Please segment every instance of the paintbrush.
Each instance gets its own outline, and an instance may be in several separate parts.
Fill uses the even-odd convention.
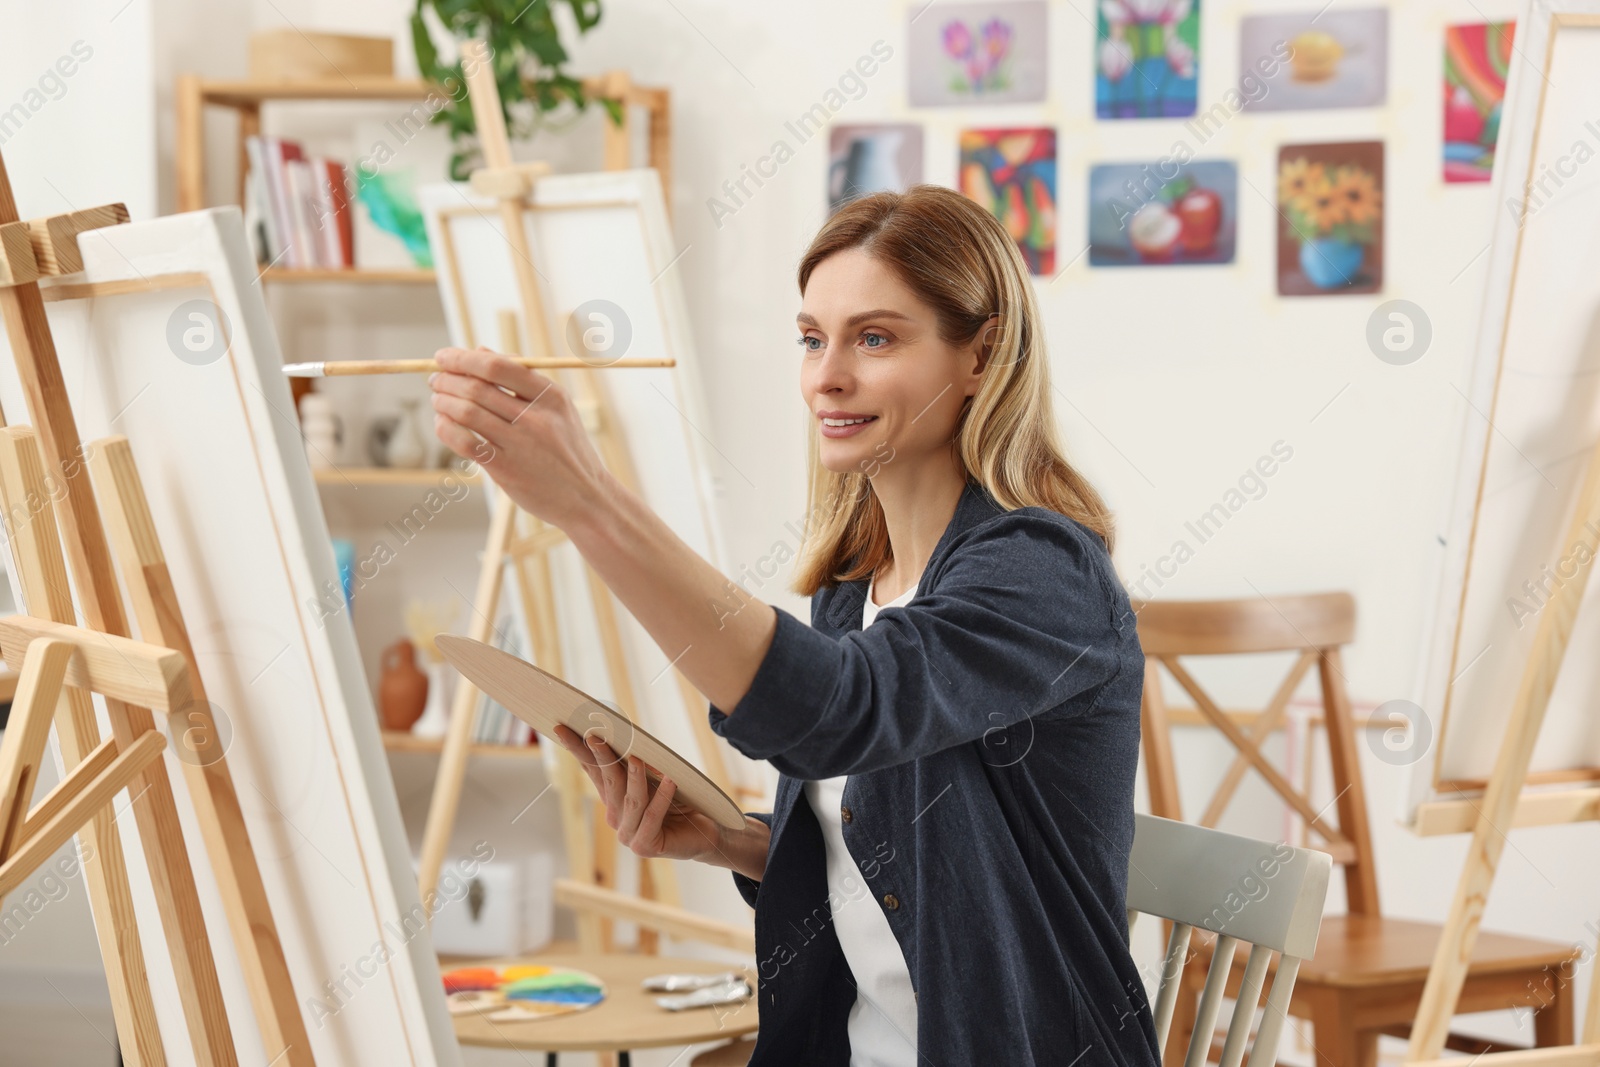
[[[286,364],[283,369],[286,376],[303,378],[410,373],[429,373],[442,369],[436,360],[412,359],[408,360],[367,360],[307,362]],[[594,362],[574,357],[544,358],[524,358],[508,357],[518,365],[538,369],[550,368],[603,369],[622,367],[675,367],[675,359],[668,357],[653,357],[620,359],[610,362]]]

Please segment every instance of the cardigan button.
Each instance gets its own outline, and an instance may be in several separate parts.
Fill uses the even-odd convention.
[[[899,906],[899,902],[897,897],[893,893],[887,894],[883,897],[883,902],[886,907],[891,910],[896,910]]]
[[[841,817],[844,823],[850,823],[853,819],[853,815],[850,808],[842,805],[841,810]]]

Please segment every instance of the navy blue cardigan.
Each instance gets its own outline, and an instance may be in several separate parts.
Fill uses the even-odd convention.
[[[773,813],[749,813],[771,825],[771,845],[762,882],[734,873],[739,891],[755,909],[760,1030],[750,1066],[848,1067],[847,1019],[856,988],[833,928],[821,828],[802,792],[803,781],[849,774],[841,811],[844,839],[873,898],[834,901],[834,905],[881,907],[904,953],[917,997],[919,1063],[938,1064],[1153,1067],[1158,1061],[1153,1024],[1139,974],[1129,954],[1125,906],[1144,663],[1130,606],[1101,540],[1081,524],[1041,506],[1007,510],[971,478],[908,604],[885,608],[862,630],[865,578],[822,589],[812,599],[810,628],[779,607],[776,633],[749,690],[729,715],[712,705],[711,726],[744,755],[770,761],[780,774]]]

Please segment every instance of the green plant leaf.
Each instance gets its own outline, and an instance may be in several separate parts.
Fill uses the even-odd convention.
[[[417,0],[417,9],[410,19],[414,51],[417,59],[419,71],[424,77],[436,80],[440,80],[437,76],[439,67],[437,51],[422,14],[423,6],[427,0]]]
[[[500,95],[508,132],[530,135],[539,127],[542,114],[570,105],[582,111],[589,103],[580,83],[561,68],[570,58],[553,13],[556,6],[565,2],[581,35],[600,23],[602,15],[601,0],[418,0],[410,27],[420,73],[441,84],[451,77],[462,79],[460,63],[443,67],[423,13],[430,8],[444,28],[458,40],[476,37],[484,40],[492,52],[491,66]],[[470,102],[464,93],[448,102],[432,119],[448,128],[452,140],[451,177],[464,180],[471,161],[480,154]],[[621,126],[624,111],[614,100],[604,102],[613,122]]]

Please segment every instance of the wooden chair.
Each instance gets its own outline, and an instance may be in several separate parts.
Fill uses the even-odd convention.
[[[1269,970],[1274,976],[1247,1065],[1265,1067],[1273,1064],[1297,977],[1316,948],[1332,861],[1324,852],[1277,845],[1139,813],[1128,875],[1127,901],[1130,929],[1139,913],[1157,916],[1172,923],[1153,1013],[1159,1045],[1167,1061],[1198,1067],[1206,1060],[1225,994],[1236,999],[1220,1055],[1222,1067],[1240,1067]],[[1170,1040],[1175,1011],[1183,996],[1181,971],[1195,928],[1215,933],[1214,953],[1189,1030]],[[1224,993],[1239,944],[1252,946],[1243,967],[1242,992]],[[1239,897],[1240,884],[1264,886],[1265,892]]]
[[[1215,826],[1247,771],[1254,769],[1320,840],[1317,846],[1343,867],[1349,914],[1323,918],[1320,954],[1303,967],[1289,1012],[1312,1022],[1318,1063],[1344,1067],[1374,1067],[1379,1035],[1408,1036],[1441,930],[1438,924],[1385,917],[1381,912],[1367,809],[1340,650],[1354,638],[1355,606],[1350,594],[1336,592],[1265,600],[1134,602],[1146,662],[1142,742],[1152,813],[1169,819],[1182,819],[1167,707],[1160,684],[1164,667],[1194,702],[1194,711],[1228,740],[1237,753],[1199,820],[1201,826]],[[1573,1030],[1571,973],[1579,954],[1575,945],[1483,932],[1478,940],[1457,1011],[1467,1013],[1527,1006],[1535,1009],[1535,1046],[1570,1044]],[[1312,803],[1262,754],[1261,745],[1282,722],[1291,696],[1312,666],[1317,667],[1335,794],[1331,812]],[[1287,652],[1299,653],[1268,705],[1250,721],[1223,711],[1180,662],[1180,657]],[[1184,972],[1174,1025],[1179,1036],[1188,1033],[1211,948],[1202,944]],[[1447,1047],[1471,1053],[1508,1047],[1452,1034]],[[1235,988],[1243,975],[1235,964],[1229,984]]]

